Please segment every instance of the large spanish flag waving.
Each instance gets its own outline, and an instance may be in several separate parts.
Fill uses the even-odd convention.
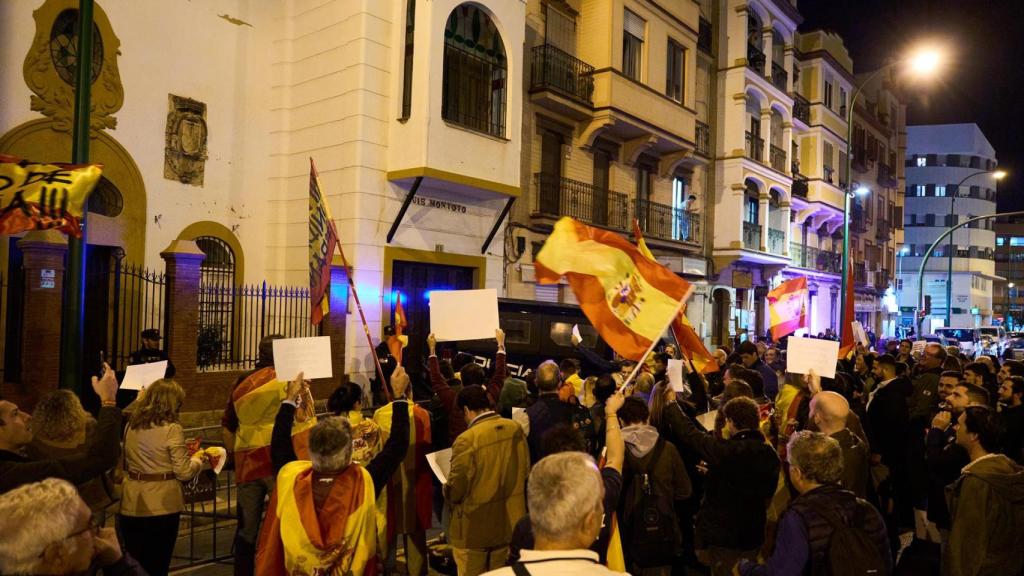
[[[698,372],[705,374],[718,371],[720,367],[712,354],[708,351],[700,337],[696,333],[691,323],[686,315],[684,306],[672,323],[671,328],[680,350],[694,366]],[[634,235],[638,249],[643,254],[652,261],[657,260],[647,246],[640,229],[638,220],[634,220]]]
[[[767,294],[770,317],[770,329],[773,340],[777,341],[781,338],[807,326],[807,312],[808,290],[806,277],[801,276],[784,282]]]
[[[310,157],[309,206],[309,271],[311,314],[311,324],[318,325],[329,311],[330,266],[338,243],[338,234],[326,200],[323,195],[314,161]]]
[[[583,311],[605,341],[619,354],[628,359],[639,360],[666,329],[692,291],[692,286],[686,281],[640,252],[638,248],[618,234],[584,225],[568,217],[563,217],[557,223],[535,260],[537,281],[543,284],[555,284],[563,275],[567,278]]]
[[[100,181],[102,166],[95,164],[76,165],[55,163],[38,163],[0,154],[0,235],[9,235],[36,229],[56,229],[80,239],[82,235],[81,221],[84,215],[86,198]]]

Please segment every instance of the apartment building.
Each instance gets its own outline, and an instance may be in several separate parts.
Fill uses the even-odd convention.
[[[993,317],[995,321],[1001,321],[1009,330],[1024,331],[1024,223],[1010,221],[1007,216],[996,221],[995,226],[996,239],[995,256],[995,275],[1005,280],[994,282],[993,296]]]

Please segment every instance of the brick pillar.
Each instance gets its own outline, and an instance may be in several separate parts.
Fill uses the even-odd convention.
[[[60,339],[62,319],[62,301],[67,240],[63,234],[54,230],[30,231],[17,243],[23,254],[24,284],[24,301],[21,331],[21,384],[5,385],[4,395],[26,410],[32,410],[39,397],[44,393],[59,387],[60,377]]]
[[[329,291],[330,312],[323,320],[321,326],[321,335],[331,337],[331,352],[333,360],[334,377],[332,381],[332,389],[345,381],[345,353],[346,331],[349,295],[348,272],[344,267],[334,263],[331,267],[331,277]]]
[[[175,379],[187,390],[196,383],[196,372],[200,275],[200,266],[205,257],[194,241],[177,239],[173,241],[160,255],[165,261],[166,278],[165,295],[165,338],[166,350],[176,369]]]

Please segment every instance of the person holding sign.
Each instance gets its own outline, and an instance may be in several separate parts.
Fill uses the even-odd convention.
[[[148,386],[140,396],[137,407],[130,417],[124,440],[124,463],[125,473],[119,517],[125,548],[143,567],[150,574],[164,574],[168,572],[178,532],[180,515],[185,508],[181,482],[190,480],[210,464],[205,452],[199,451],[190,458],[178,412],[186,395],[179,384],[172,380],[161,379]]]
[[[271,448],[276,484],[260,534],[256,563],[258,574],[347,574],[361,576],[365,573],[378,573],[376,496],[401,464],[409,448],[410,404],[405,397],[410,381],[404,369],[399,365],[392,374],[391,385],[395,399],[391,404],[391,433],[383,448],[365,467],[352,462],[352,426],[345,417],[328,417],[317,423],[309,433],[309,460],[299,459],[293,445],[293,430],[300,404],[313,403],[302,373],[289,383],[274,424]]]

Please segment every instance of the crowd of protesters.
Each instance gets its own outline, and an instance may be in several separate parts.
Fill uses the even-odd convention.
[[[303,376],[276,374],[271,336],[261,341],[258,366],[237,380],[223,415],[224,440],[238,482],[235,574],[396,574],[398,551],[404,549],[407,574],[424,576],[431,562],[425,532],[438,526],[459,576],[546,574],[724,575],[881,574],[1024,574],[1024,363],[985,356],[967,360],[957,348],[930,343],[915,351],[911,341],[874,342],[838,361],[835,378],[786,373],[786,344],[743,342],[713,351],[720,368],[703,374],[670,343],[637,364],[607,360],[573,339],[574,356],[544,361],[522,378],[508,377],[503,333],[498,330],[492,371],[470,360],[438,358],[434,336],[427,338],[429,395],[413,398],[409,375],[400,363],[387,367],[387,398],[372,412],[361,387],[346,382],[326,400],[331,416],[314,417],[315,400]],[[167,574],[183,508],[181,484],[214,465],[206,451],[189,452],[178,416],[185,393],[173,379],[157,380],[123,413],[117,405],[118,378],[109,368],[91,383],[102,404],[94,419],[68,391],[58,391],[41,399],[31,417],[11,402],[0,400],[0,574]],[[427,454],[450,448],[450,462],[434,477]],[[118,499],[117,531],[93,520]],[[684,381],[670,382],[669,361],[683,359]]]

